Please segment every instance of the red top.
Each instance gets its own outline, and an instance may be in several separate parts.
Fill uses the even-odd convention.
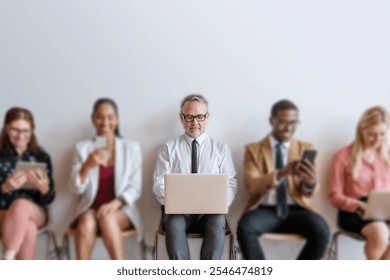
[[[115,198],[114,191],[114,166],[106,167],[99,165],[99,181],[97,194],[94,201],[92,205],[92,208],[97,210],[101,205],[106,203],[109,202]]]

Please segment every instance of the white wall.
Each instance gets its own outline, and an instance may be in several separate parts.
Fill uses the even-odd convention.
[[[390,42],[388,34],[390,4],[386,1],[255,1],[203,1],[23,1],[0,1],[0,115],[13,105],[29,107],[36,116],[38,139],[53,157],[56,183],[58,194],[53,207],[53,227],[57,232],[61,232],[66,211],[74,198],[67,193],[66,186],[69,174],[72,148],[76,141],[94,135],[90,119],[91,107],[97,97],[108,96],[116,100],[120,108],[122,135],[140,141],[144,158],[143,191],[140,203],[150,245],[160,217],[159,207],[152,193],[152,174],[157,153],[161,144],[183,132],[178,117],[180,100],[188,93],[196,92],[203,93],[209,100],[212,117],[207,130],[210,135],[228,143],[232,150],[239,180],[238,193],[228,218],[234,227],[247,199],[242,182],[242,166],[244,145],[260,139],[269,131],[268,118],[270,106],[280,98],[290,98],[300,107],[302,123],[297,132],[297,137],[315,143],[319,151],[319,173],[322,189],[313,203],[334,229],[335,213],[327,198],[329,160],[334,151],[352,140],[356,122],[363,110],[374,104],[380,104],[390,109]],[[343,242],[342,251],[352,252],[357,243]],[[346,258],[357,257],[346,254]]]

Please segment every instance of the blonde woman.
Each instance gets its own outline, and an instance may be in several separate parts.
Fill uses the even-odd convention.
[[[390,118],[388,113],[383,107],[377,106],[369,109],[364,113],[359,122],[357,127],[355,140],[348,146],[343,148],[336,153],[333,160],[331,186],[329,196],[333,205],[339,209],[338,216],[340,227],[348,231],[358,233],[365,237],[366,241],[365,248],[365,252],[367,259],[390,259],[390,248],[389,244],[390,230],[390,222],[363,220],[361,214],[365,211],[367,204],[367,197],[371,191],[390,191],[390,162],[389,149],[387,141],[387,135],[390,125]]]

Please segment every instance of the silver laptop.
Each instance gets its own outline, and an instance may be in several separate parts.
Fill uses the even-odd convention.
[[[228,196],[229,178],[228,174],[165,174],[164,178],[165,184],[165,214],[226,214],[228,211]]]
[[[390,221],[390,192],[372,192],[371,194],[370,192],[368,199],[367,208],[364,214],[364,219],[367,220],[377,220]]]

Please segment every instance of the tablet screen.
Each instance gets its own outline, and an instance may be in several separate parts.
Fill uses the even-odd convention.
[[[16,164],[16,172],[22,172],[27,173],[34,170],[39,170],[44,173],[46,174],[47,172],[47,167],[46,163],[38,162],[28,162],[18,161]],[[21,187],[25,189],[27,188],[28,189],[34,188],[26,184]]]

